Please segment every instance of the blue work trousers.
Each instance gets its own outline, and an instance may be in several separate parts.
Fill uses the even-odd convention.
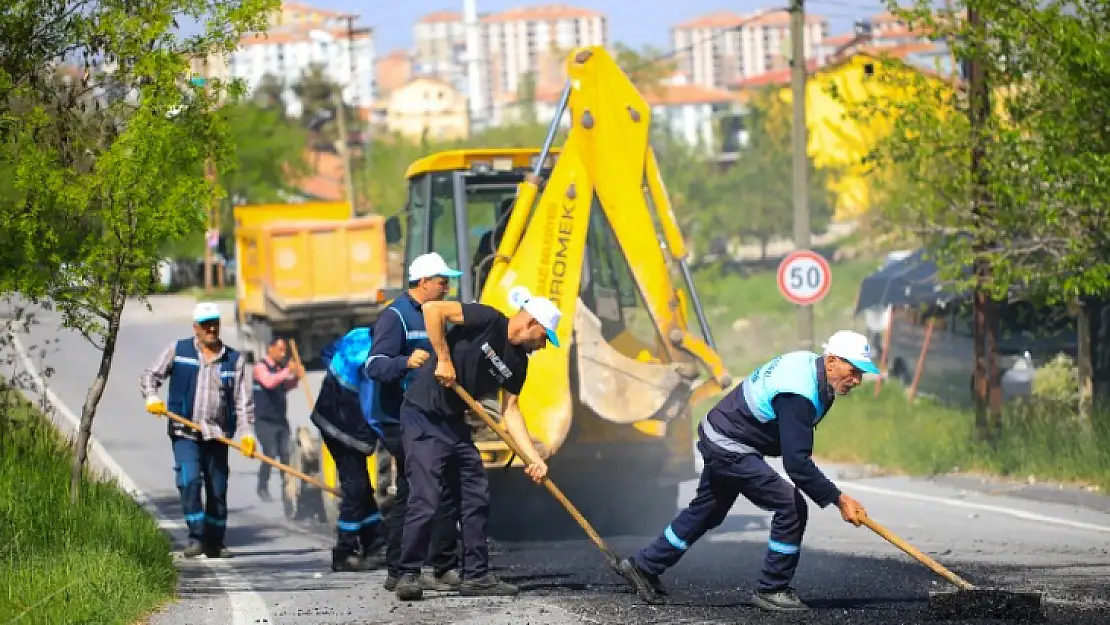
[[[175,437],[171,439],[175,463],[175,480],[188,530],[190,540],[217,546],[223,546],[227,517],[227,495],[229,470],[227,446],[217,441],[198,441]],[[202,502],[202,488],[205,497]]]
[[[462,546],[462,578],[467,579],[480,579],[488,573],[489,559],[487,536],[489,513],[489,483],[480,454],[472,440],[470,429],[461,414],[453,418],[431,417],[406,400],[401,407],[402,440],[405,456],[404,469],[409,489],[404,527],[401,539],[400,572],[418,574],[429,555],[429,546],[441,500],[441,489],[444,484],[449,492],[449,499],[459,506],[460,531]]]
[[[634,555],[635,566],[648,573],[658,575],[676,564],[691,546],[707,532],[723,522],[740,494],[760,508],[774,513],[767,552],[758,584],[761,591],[772,592],[789,587],[796,571],[800,556],[800,548],[808,517],[806,502],[801,492],[766,463],[762,457],[755,455],[740,455],[721,450],[710,443],[699,441],[698,446],[705,460],[696,495],[655,541]]]

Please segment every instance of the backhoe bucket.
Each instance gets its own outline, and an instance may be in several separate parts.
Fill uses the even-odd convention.
[[[690,384],[670,365],[643,362],[620,353],[604,339],[599,318],[578,299],[575,321],[575,340],[580,401],[603,419],[618,424],[628,424],[647,419],[671,420],[681,415],[686,406],[692,391]]]

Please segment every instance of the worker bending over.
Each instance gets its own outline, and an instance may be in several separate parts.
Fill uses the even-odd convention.
[[[807,508],[803,493],[823,508],[836,503],[844,520],[858,526],[865,511],[857,501],[842,492],[818,468],[811,457],[816,426],[829,411],[837,394],[844,395],[860,384],[864,373],[877,373],[866,338],[857,332],[839,331],[829,338],[822,355],[806,351],[795,351],[778,356],[757,369],[713,408],[699,425],[698,447],[705,461],[695,497],[654,542],[620,563],[620,572],[646,601],[658,602],[663,591],[658,576],[677,563],[690,546],[725,519],[738,496],[742,494],[756,506],[774,513],[766,558],[752,602],[765,609],[787,611],[808,609],[791,588],[807,519]],[[764,456],[781,456],[786,473],[795,484],[791,485],[764,461]]]
[[[486,304],[449,302],[428,302],[422,307],[433,355],[421,368],[405,394],[401,410],[406,475],[409,485],[408,507],[402,541],[400,569],[402,577],[395,589],[399,600],[419,600],[423,594],[418,574],[427,555],[431,525],[440,497],[441,482],[446,481],[455,500],[460,502],[463,557],[463,580],[459,589],[461,595],[517,595],[517,587],[499,580],[489,569],[487,530],[489,507],[488,479],[480,455],[464,417],[467,405],[451,386],[459,384],[473,397],[487,397],[500,389],[504,391],[503,425],[532,462],[525,471],[537,483],[546,476],[547,469],[528,433],[517,402],[526,378],[529,354],[550,342],[558,348],[556,329],[562,314],[549,299],[530,296],[525,288],[517,287],[511,291],[509,300],[519,310],[510,318]],[[447,321],[455,325],[448,334],[444,327]]]
[[[290,460],[290,427],[287,416],[287,393],[297,386],[303,370],[298,363],[290,362],[286,340],[278,337],[271,339],[264,358],[255,363],[253,370],[253,397],[255,409],[256,428],[263,454],[287,465]],[[268,486],[271,469],[270,465],[264,462],[259,464],[257,487],[257,494],[262,501],[271,501]],[[282,472],[281,477],[283,486],[287,477]]]
[[[328,368],[309,420],[317,427],[335,463],[340,489],[340,501],[336,543],[332,555],[332,569],[337,572],[366,571],[377,568],[382,563],[378,553],[383,542],[379,528],[381,517],[372,490],[367,461],[382,435],[365,416],[360,398],[360,389],[364,381],[363,368],[370,351],[371,337],[369,328],[355,328],[324,350]]]
[[[366,365],[367,378],[374,383],[372,405],[364,408],[379,425],[386,449],[396,462],[397,472],[393,502],[386,512],[385,525],[387,533],[386,561],[388,574],[383,585],[387,590],[394,591],[400,579],[401,536],[406,514],[409,486],[405,474],[405,460],[400,413],[405,390],[414,378],[418,369],[430,356],[433,347],[427,336],[422,308],[426,303],[443,300],[449,292],[449,280],[460,276],[461,272],[450,268],[439,254],[431,253],[414,258],[408,270],[408,291],[395,299],[380,316],[374,327],[372,347]],[[420,577],[425,590],[457,590],[462,580],[456,569],[459,563],[459,532],[456,523],[457,501],[451,499],[449,489],[442,488],[437,512],[432,523],[431,546],[426,562],[432,569],[432,575]]]
[[[228,447],[216,437],[233,438],[239,424],[245,425],[241,443],[243,456],[252,457],[255,451],[253,398],[246,382],[244,362],[237,351],[223,343],[220,337],[220,314],[216,303],[202,302],[196,305],[193,315],[193,336],[172,342],[141,375],[140,384],[147,411],[153,414],[166,414],[168,410],[199,425],[199,431],[168,419],[168,430],[175,462],[176,483],[188,530],[188,543],[183,553],[186,558],[203,554],[211,558],[226,558],[232,555],[224,544],[227,516],[227,497],[229,470]],[[158,390],[169,377],[168,399],[164,401],[158,396]]]

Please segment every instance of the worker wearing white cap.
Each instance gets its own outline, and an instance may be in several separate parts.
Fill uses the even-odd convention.
[[[230,553],[224,544],[227,517],[228,447],[215,438],[233,438],[238,426],[243,425],[242,454],[252,458],[256,446],[253,397],[246,380],[244,361],[236,350],[222,342],[220,335],[220,311],[214,302],[199,302],[193,312],[193,336],[175,341],[166,347],[152,365],[142,373],[140,384],[148,413],[165,414],[168,410],[199,425],[199,431],[168,419],[168,429],[175,461],[176,481],[189,534],[189,543],[184,552],[184,556],[230,557]],[[157,391],[168,377],[169,383],[167,400],[163,401]],[[202,503],[202,489],[206,500]]]
[[[532,461],[524,470],[533,480],[541,481],[548,471],[527,431],[518,403],[527,372],[529,354],[548,345],[559,346],[558,329],[561,313],[554,303],[544,297],[533,297],[525,287],[515,287],[509,294],[510,305],[517,310],[510,318],[491,306],[475,303],[462,304],[453,301],[427,302],[422,306],[427,333],[433,351],[405,393],[400,412],[409,491],[399,567],[401,577],[395,589],[399,600],[418,600],[424,595],[419,575],[427,555],[432,524],[440,498],[441,482],[459,494],[460,526],[463,546],[460,594],[468,596],[516,595],[518,588],[502,581],[489,570],[487,532],[489,501],[487,474],[464,415],[467,405],[451,387],[457,383],[473,397],[480,399],[504,390],[503,424],[517,444]],[[449,333],[444,330],[447,322],[455,324]]]
[[[857,501],[842,492],[820,470],[811,458],[815,428],[830,409],[837,395],[844,395],[860,384],[865,373],[877,374],[865,336],[851,331],[838,331],[825,343],[823,355],[802,350],[783,354],[762,365],[723,398],[699,424],[698,448],[704,459],[704,467],[694,499],[651,544],[620,563],[620,572],[646,601],[657,603],[663,591],[658,576],[677,563],[690,547],[708,531],[722,523],[740,494],[758,507],[774,512],[765,563],[751,602],[767,610],[792,611],[808,609],[791,588],[807,518],[806,495],[822,508],[836,503],[844,520],[858,526],[865,510]],[[781,456],[792,485],[765,462],[764,456]]]

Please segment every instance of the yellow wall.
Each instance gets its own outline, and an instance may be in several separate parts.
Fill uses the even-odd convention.
[[[448,84],[434,78],[418,77],[392,91],[388,98],[386,121],[388,129],[392,132],[398,132],[413,140],[419,140],[426,130],[429,140],[446,140],[467,138],[469,123],[467,100],[465,96]]]
[[[897,79],[888,81],[881,79],[885,73],[908,75],[918,71],[895,61],[885,60],[859,53],[840,64],[822,69],[807,80],[806,107],[808,135],[808,152],[818,168],[830,167],[840,169],[830,184],[830,190],[837,194],[834,221],[851,220],[870,210],[873,194],[862,160],[881,138],[890,132],[890,123],[883,118],[874,116],[858,121],[849,116],[850,110],[872,98],[905,101],[911,97],[910,81]],[[780,98],[787,103],[792,102],[792,92],[788,87],[780,91]],[[866,64],[872,64],[873,73],[867,76],[865,69]],[[837,98],[828,91],[834,87]],[[942,84],[938,78],[934,84]]]

